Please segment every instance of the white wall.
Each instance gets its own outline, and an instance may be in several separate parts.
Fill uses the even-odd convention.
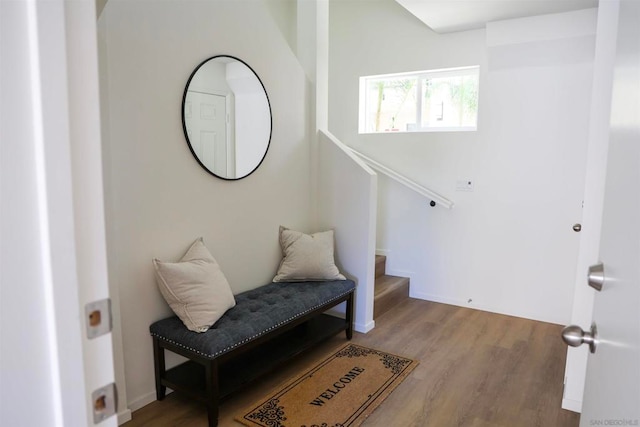
[[[374,0],[363,9],[359,2],[332,1],[330,11],[330,93],[329,130],[346,144],[456,202],[453,210],[427,207],[429,202],[385,178],[380,178],[377,247],[387,252],[389,272],[411,276],[411,296],[563,324],[570,319],[579,235],[570,226],[580,221],[593,58],[595,11],[586,16],[567,15],[554,18],[564,26],[592,27],[588,34],[572,38],[552,24],[553,39],[522,38],[519,44],[487,46],[485,29],[438,36],[392,0]],[[463,66],[480,65],[480,112],[477,132],[358,135],[358,77],[368,75]],[[525,29],[541,23],[522,21],[511,28],[512,36],[536,34]],[[456,180],[471,179],[474,183],[474,192],[455,192]]]
[[[279,224],[310,232],[309,157],[307,118],[308,104],[305,75],[264,4],[258,1],[167,1],[159,2],[110,0],[101,16],[102,63],[106,65],[107,78],[101,83],[108,96],[108,109],[102,117],[108,119],[104,152],[109,269],[110,281],[119,291],[127,398],[131,409],[135,409],[155,399],[151,341],[148,331],[149,323],[172,314],[155,285],[151,259],[178,260],[196,237],[202,236],[221,266],[235,293],[263,285],[273,278],[281,256],[278,240]],[[190,153],[182,132],[180,107],[184,86],[192,70],[203,60],[217,54],[230,54],[245,60],[261,78],[270,98],[273,114],[273,133],[269,151],[261,167],[248,178],[235,182],[228,182],[214,178],[200,167]]]
[[[227,94],[231,92],[231,89],[227,83],[227,75],[226,77],[227,64],[215,60],[208,61],[199,68],[199,72],[194,75],[190,83],[190,90],[199,91],[210,93]]]
[[[375,241],[377,178],[375,173],[352,154],[348,152],[347,148],[331,135],[319,130],[318,136],[318,223],[321,230],[334,229],[336,241],[336,255],[340,271],[348,277],[356,282],[355,317],[354,330],[365,333],[374,328],[373,314],[375,255]]]
[[[273,18],[276,22],[281,32],[289,44],[293,52],[295,52],[297,48],[297,21],[296,17],[297,13],[297,4],[299,0],[264,0]]]

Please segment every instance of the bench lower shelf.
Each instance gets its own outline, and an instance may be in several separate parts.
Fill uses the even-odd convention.
[[[221,399],[227,397],[240,390],[257,378],[273,371],[298,354],[346,329],[345,320],[325,314],[320,314],[261,345],[236,355],[231,352],[219,358],[218,367],[218,373],[219,395]],[[201,401],[206,401],[206,373],[205,368],[202,364],[192,361],[188,361],[171,369],[167,370],[161,384],[177,391],[184,392]]]

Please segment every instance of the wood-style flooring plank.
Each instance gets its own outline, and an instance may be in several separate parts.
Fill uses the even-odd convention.
[[[390,396],[364,422],[363,427],[576,427],[579,423],[579,414],[561,409],[566,348],[560,338],[561,326],[414,299],[408,299],[376,319],[376,328],[368,334],[355,333],[352,342],[419,360],[420,364]],[[249,389],[222,403],[220,410],[220,427],[240,427],[232,418],[253,402],[322,360],[347,342],[342,334],[294,360],[281,370],[255,383]],[[207,427],[207,416],[204,406],[172,393],[163,402],[154,402],[133,413],[133,418],[125,427],[151,426],[156,427]]]

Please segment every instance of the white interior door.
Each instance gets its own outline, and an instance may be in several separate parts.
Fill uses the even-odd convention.
[[[618,2],[604,1],[598,5],[597,27],[589,119],[589,126],[583,212],[582,227],[576,272],[571,323],[588,327],[592,321],[595,290],[585,285],[585,273],[591,265],[597,263],[599,258],[607,163],[607,156],[609,140],[612,92],[618,24],[619,6]],[[580,413],[582,409],[587,364],[589,352],[587,348],[575,348],[569,347],[567,353],[564,390],[562,404],[563,408]]]
[[[101,394],[91,395],[114,381],[111,333],[90,339],[86,331],[87,323],[106,324],[109,316],[87,318],[84,310],[85,304],[97,298],[108,298],[102,195],[95,3],[90,1],[68,2],[63,0],[29,1],[0,3],[2,110],[2,148],[0,173],[2,209],[0,218],[1,236],[0,361],[0,425],[5,426],[116,426],[115,400]]]
[[[186,99],[186,110],[185,119],[192,148],[202,163],[211,171],[217,175],[228,178],[228,169],[227,124],[226,97],[221,95],[194,91],[188,91]]]
[[[621,0],[620,4],[617,46],[611,116],[611,123],[604,211],[602,225],[600,259],[604,266],[606,278],[601,292],[597,292],[595,297],[593,318],[598,328],[598,345],[595,353],[589,356],[581,422],[580,426],[610,425],[640,426],[640,192],[637,188],[640,184],[640,2],[633,0]]]

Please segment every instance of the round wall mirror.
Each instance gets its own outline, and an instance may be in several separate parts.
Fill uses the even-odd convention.
[[[199,64],[189,78],[184,93],[182,105],[182,116],[184,133],[190,150],[200,165],[210,173],[219,178],[227,180],[236,180],[246,177],[258,168],[266,155],[270,142],[272,127],[271,108],[265,88],[260,79],[250,66],[240,59],[226,55],[219,55],[208,59]]]

